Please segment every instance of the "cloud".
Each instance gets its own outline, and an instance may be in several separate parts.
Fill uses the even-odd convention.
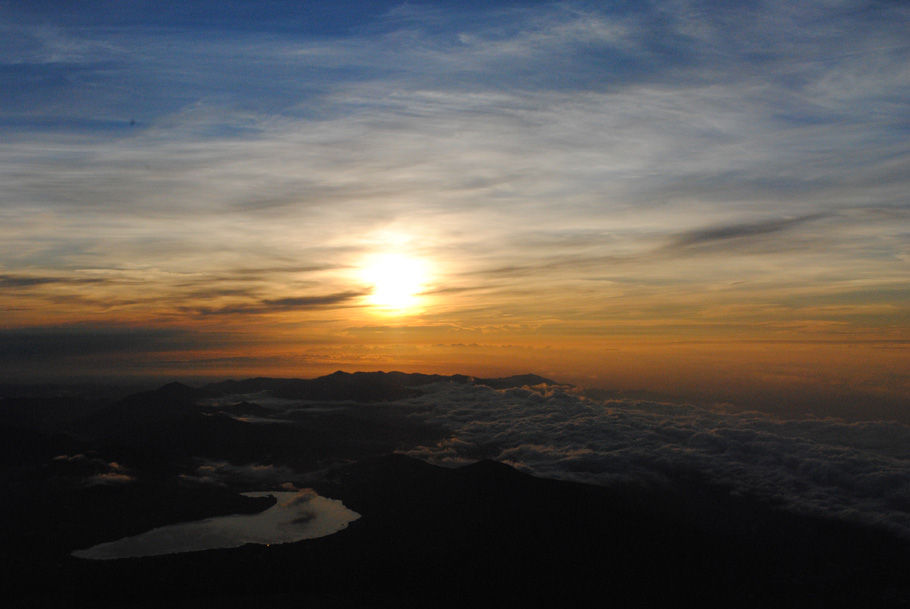
[[[120,484],[126,484],[135,481],[135,477],[126,473],[118,472],[106,472],[104,473],[96,474],[88,479],[87,484],[89,486]]]
[[[300,477],[295,471],[287,467],[273,464],[253,464],[235,465],[225,461],[205,461],[192,473],[181,476],[185,479],[203,483],[238,488],[272,490],[278,488],[287,488],[295,486],[293,481]],[[306,488],[300,492],[299,497],[306,497]]]
[[[89,459],[85,454],[80,453],[73,455],[68,455],[64,454],[55,456],[52,460],[58,462],[65,462],[69,463],[86,461]]]
[[[268,300],[264,300],[263,304],[273,308],[280,308],[295,309],[325,306],[346,303],[350,301],[362,297],[368,292],[356,291],[343,292],[316,296],[294,297]]]
[[[741,223],[722,225],[687,232],[677,237],[667,246],[658,251],[662,253],[691,253],[700,249],[721,245],[724,249],[742,247],[745,242],[762,239],[788,231],[797,226],[830,216],[827,214],[812,214],[794,218],[775,219],[749,223]]]
[[[636,400],[591,401],[557,387],[540,390],[528,388],[499,391],[484,387],[440,385],[431,393],[412,401],[422,406],[416,413],[451,430],[451,436],[437,445],[417,448],[409,454],[441,463],[462,463],[489,457],[539,475],[602,484],[621,479],[661,485],[686,472],[699,472],[715,482],[785,504],[788,508],[883,525],[910,537],[910,426],[883,422],[849,423],[834,419],[787,420],[756,412],[730,412],[693,405]]]
[[[6,288],[10,289],[21,288],[51,284],[77,285],[92,284],[98,284],[106,282],[103,278],[83,278],[52,276],[39,276],[12,274],[0,274],[0,288]]]
[[[611,254],[591,255],[582,251],[602,249],[597,248],[613,241],[601,234],[582,234],[581,239],[576,239],[576,233],[568,232],[559,239],[559,253],[551,253],[545,250],[554,247],[552,235],[536,238],[527,243],[536,252],[543,249],[547,255],[534,262],[481,269],[468,274],[481,276],[491,279],[510,279],[566,271],[582,274],[592,268],[637,266],[670,256],[677,257],[709,254],[728,256],[732,253],[754,254],[759,252],[758,245],[766,253],[773,254],[792,248],[801,238],[788,235],[780,240],[775,237],[787,233],[798,226],[833,216],[829,213],[817,213],[797,217],[718,225],[691,230],[669,237],[670,243],[657,246],[653,236],[642,239],[644,247],[633,253],[623,255]],[[464,290],[476,290],[482,288],[464,288]]]
[[[355,306],[356,301],[369,293],[365,291],[347,291],[313,296],[293,297],[274,299],[264,299],[254,304],[248,304],[230,305],[219,308],[201,308],[195,309],[195,313],[207,316],[211,315],[262,314],[278,312],[327,308],[339,306]]]
[[[816,215],[792,219],[772,220],[748,224],[738,224],[715,227],[703,230],[690,232],[676,240],[675,245],[679,247],[683,247],[722,240],[745,238],[779,232],[794,226],[820,217]]]
[[[378,325],[350,327],[345,329],[345,333],[354,336],[363,336],[410,335],[423,335],[461,333],[474,333],[478,331],[447,324],[445,325],[397,325],[393,326],[385,325]]]
[[[319,495],[312,489],[306,488],[308,489],[300,489],[295,496],[294,496],[282,505],[289,506],[300,506],[305,505],[312,501],[315,498]]]
[[[64,358],[93,356],[103,354],[140,354],[193,349],[205,344],[212,345],[220,342],[225,338],[216,334],[211,335],[175,328],[136,327],[121,325],[108,325],[77,324],[75,325],[0,329],[0,361],[10,364],[33,361],[56,361]]]
[[[52,462],[57,468],[64,467],[63,471],[73,477],[81,479],[81,484],[88,486],[125,484],[133,482],[137,479],[127,467],[116,461],[106,461],[98,457],[78,453],[73,455],[64,454],[53,457]]]

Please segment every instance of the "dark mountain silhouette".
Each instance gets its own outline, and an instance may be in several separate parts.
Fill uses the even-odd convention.
[[[74,422],[71,427],[76,433],[89,437],[118,437],[125,440],[137,435],[143,435],[163,429],[179,432],[179,426],[189,425],[203,416],[198,401],[212,394],[204,390],[196,389],[177,382],[167,384],[155,390],[133,394]]]
[[[215,604],[220,607],[377,606],[575,606],[593,601],[604,605],[627,606],[774,607],[869,607],[900,606],[910,598],[904,569],[910,556],[908,544],[880,532],[813,517],[785,513],[711,485],[661,491],[628,484],[609,488],[530,477],[500,463],[485,461],[457,469],[440,468],[399,455],[388,455],[333,469],[315,483],[320,493],[340,498],[363,516],[346,530],[328,537],[272,547],[256,546],[152,558],[101,562],[70,559],[46,566],[45,576],[56,584],[36,593],[44,605],[165,607]],[[755,532],[713,527],[690,517],[690,508],[712,503],[735,519],[757,519]],[[23,593],[22,580],[14,577],[13,598]]]
[[[254,394],[268,391],[272,396],[286,399],[376,402],[395,400],[420,395],[408,385],[404,384],[395,377],[391,377],[383,373],[345,373],[340,371],[333,374],[313,379],[258,378],[241,381],[227,381],[206,386],[206,390],[220,395],[241,394]]]
[[[219,383],[199,389],[173,382],[154,390],[133,394],[73,422],[68,429],[77,437],[102,443],[109,451],[148,461],[155,456],[182,468],[190,468],[194,459],[202,458],[242,463],[281,463],[306,471],[340,460],[358,459],[389,452],[409,443],[437,441],[443,430],[408,418],[406,412],[373,411],[371,404],[417,393],[384,373],[336,373],[319,379],[253,379]],[[212,405],[210,398],[226,395],[263,393],[271,396],[339,402],[356,402],[341,411],[297,415],[288,417],[250,401],[221,407]],[[280,425],[249,424],[233,417],[239,414],[251,414],[263,418],[274,416],[285,422]]]
[[[472,380],[476,384],[488,386],[495,389],[503,389],[515,387],[532,386],[541,384],[556,385],[561,383],[533,374],[525,374],[523,375],[516,375],[500,378],[476,378]]]
[[[237,416],[269,416],[275,413],[272,410],[254,403],[246,401],[242,401],[237,403],[217,407],[218,411]]]
[[[78,396],[15,396],[0,398],[0,424],[16,427],[42,430],[51,432],[64,429],[75,420],[85,417],[102,409],[110,404],[112,400],[96,399],[88,399]]]
[[[28,466],[46,462],[54,457],[59,455],[76,453],[84,449],[85,444],[65,434],[52,434],[33,429],[4,425],[0,425],[0,467],[9,468]]]

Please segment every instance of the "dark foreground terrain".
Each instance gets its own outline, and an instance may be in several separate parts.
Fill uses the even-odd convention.
[[[910,544],[882,530],[815,517],[796,515],[684,474],[668,487],[628,483],[602,487],[536,478],[490,460],[447,470],[390,451],[443,435],[444,430],[416,426],[399,413],[372,416],[368,405],[418,392],[420,383],[406,375],[331,379],[321,384],[280,384],[274,393],[262,378],[241,386],[214,386],[200,390],[174,385],[109,403],[88,405],[79,417],[27,417],[19,401],[6,411],[3,442],[2,569],[6,607],[299,607],[580,606],[593,600],[600,606],[635,607],[910,607]],[[172,522],[263,509],[271,502],[239,496],[230,483],[208,484],[198,478],[198,459],[222,459],[237,464],[254,462],[258,459],[308,472],[305,482],[363,515],[345,530],[325,538],[267,547],[259,545],[149,558],[91,562],[68,556],[71,550]],[[249,424],[236,413],[270,415],[253,402],[212,401],[221,394],[281,393],[288,399],[329,400],[337,390],[349,406],[343,411],[322,410],[285,424]]]

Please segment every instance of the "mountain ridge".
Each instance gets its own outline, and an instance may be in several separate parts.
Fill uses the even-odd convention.
[[[564,385],[556,381],[531,373],[501,377],[482,378],[459,374],[447,375],[416,373],[408,373],[397,371],[346,372],[339,370],[330,374],[310,379],[287,377],[256,377],[237,381],[232,379],[205,385],[202,390],[219,395],[248,394],[268,391],[275,397],[294,399],[351,400],[360,402],[381,401],[391,401],[421,394],[415,388],[431,383],[442,382],[483,385],[498,389],[544,384]]]

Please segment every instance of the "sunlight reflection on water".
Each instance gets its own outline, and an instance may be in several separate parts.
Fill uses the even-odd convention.
[[[154,529],[138,535],[100,544],[86,549],[74,551],[71,555],[80,558],[101,560],[149,556],[213,549],[238,547],[248,543],[268,544],[292,542],[326,536],[346,528],[349,523],[358,519],[360,515],[344,506],[341,501],[322,497],[310,490],[298,492],[250,492],[242,494],[251,497],[276,496],[277,503],[261,513],[249,515],[232,515],[170,525]]]

